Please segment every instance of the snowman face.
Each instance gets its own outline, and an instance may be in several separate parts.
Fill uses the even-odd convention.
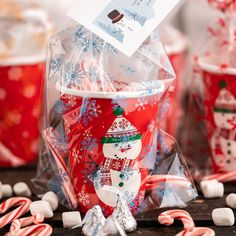
[[[134,21],[131,21],[124,17],[115,24],[116,26],[124,31],[134,31],[134,29],[133,29],[135,25]]]
[[[105,143],[103,146],[103,152],[105,157],[113,159],[126,159],[133,160],[137,158],[141,151],[142,145],[141,140],[134,140],[136,141],[132,141],[117,143]]]
[[[235,126],[236,124],[236,114],[232,113],[226,113],[214,112],[214,117],[215,123],[218,128],[228,129],[232,129],[234,124]]]

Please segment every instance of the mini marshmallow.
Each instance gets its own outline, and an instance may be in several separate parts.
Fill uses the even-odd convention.
[[[214,209],[212,213],[212,217],[213,221],[216,226],[233,226],[235,222],[235,218],[232,209],[228,208],[216,208],[218,209]]]
[[[73,229],[77,228],[82,226],[82,222],[80,212],[76,211],[72,211],[74,212],[66,212],[62,213],[62,217],[63,225],[64,228]]]
[[[27,197],[31,197],[32,194],[30,189],[27,184],[23,182],[18,182],[20,183],[15,184],[13,187],[14,192],[16,196]]]
[[[47,192],[44,196],[43,194],[42,200],[47,201],[50,205],[52,210],[55,211],[58,207],[58,198],[56,194],[54,192],[50,191],[51,192]]]
[[[223,183],[219,182],[216,180],[211,180],[209,181],[202,181],[200,184],[201,190],[205,198],[219,198],[224,196],[224,187]]]
[[[2,199],[4,197],[8,198],[6,197],[12,197],[13,193],[13,191],[11,185],[6,184],[2,184],[0,181],[0,199]]]
[[[43,214],[45,218],[49,218],[53,217],[53,212],[50,205],[47,201],[39,200],[40,201],[35,201],[30,204],[30,211],[32,215],[35,215],[39,213]]]
[[[226,199],[226,202],[227,206],[232,207],[230,208],[236,209],[236,194],[232,193],[228,195]]]
[[[3,197],[9,198],[13,196],[13,190],[11,185],[7,184],[3,184],[2,187],[2,191]]]

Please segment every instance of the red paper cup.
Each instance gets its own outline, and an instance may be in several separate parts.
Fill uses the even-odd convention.
[[[183,74],[186,61],[187,49],[188,42],[187,41],[186,37],[184,37],[181,33],[174,29],[170,28],[169,37],[168,41],[165,43],[165,47],[176,74],[176,86],[174,90],[170,90],[169,93],[171,93],[172,101],[165,124],[165,131],[175,137],[177,136],[177,132],[183,110],[181,105],[181,101],[184,91],[184,85],[182,80],[181,79],[182,74]],[[170,39],[174,39],[173,41]]]
[[[44,63],[31,60],[29,64],[18,62],[13,62],[9,65],[0,66],[0,75],[1,79],[0,88],[0,160],[0,166],[20,166],[31,162],[37,158],[38,154],[39,128],[39,120],[41,108],[41,90],[43,79]]]
[[[70,174],[72,178],[74,186],[81,212],[85,213],[95,205],[98,204],[102,207],[105,214],[109,215],[115,206],[117,201],[117,194],[102,189],[105,185],[112,186],[116,188],[123,193],[133,211],[137,210],[143,200],[145,192],[145,181],[147,174],[148,168],[143,165],[143,154],[150,145],[155,145],[157,138],[156,125],[158,113],[158,101],[165,87],[163,82],[157,81],[159,88],[155,90],[152,95],[143,95],[143,92],[120,92],[116,93],[86,92],[70,89],[65,89],[61,98],[63,102],[64,106],[63,120],[69,152]]]
[[[204,102],[206,125],[207,133],[210,144],[212,154],[212,158],[213,168],[214,172],[221,172],[228,173],[236,170],[236,88],[236,68],[223,68],[210,63],[206,60],[201,59],[199,62],[201,70],[204,87]]]

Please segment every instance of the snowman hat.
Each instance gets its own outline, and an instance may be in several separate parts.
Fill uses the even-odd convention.
[[[219,82],[219,86],[221,90],[217,98],[215,103],[214,110],[215,112],[224,113],[236,113],[236,100],[232,94],[227,89],[227,82],[224,80],[223,80]]]
[[[122,115],[124,112],[123,108],[119,107],[114,110],[113,114],[117,116],[117,117],[107,132],[105,136],[105,137],[102,138],[101,142],[102,144],[109,143],[118,143],[132,141],[139,140],[143,137],[142,136],[136,128],[125,118]]]
[[[107,15],[110,19],[111,19],[113,24],[114,24],[121,20],[124,16],[124,14],[121,14],[118,10],[114,10]]]

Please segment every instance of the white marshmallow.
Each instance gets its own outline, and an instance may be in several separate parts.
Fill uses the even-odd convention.
[[[228,195],[226,199],[226,202],[227,206],[232,207],[230,208],[236,209],[236,194],[232,193]]]
[[[50,191],[43,195],[42,200],[47,201],[50,205],[52,210],[55,211],[58,207],[58,201],[59,203],[58,198],[57,196],[54,192]]]
[[[2,199],[4,197],[8,198],[6,197],[12,197],[13,193],[13,191],[11,185],[6,184],[2,184],[0,181],[0,199]]]
[[[228,208],[216,208],[218,209],[214,209],[212,213],[212,217],[213,221],[216,226],[233,226],[235,222],[235,218],[232,209]]]
[[[200,184],[201,190],[205,198],[219,198],[224,196],[224,187],[223,183],[219,182],[215,180],[210,180],[212,181],[202,181]]]
[[[62,217],[63,225],[64,228],[72,229],[77,228],[82,226],[82,222],[80,212],[76,211],[72,211],[74,212],[66,212],[62,213]]]
[[[3,197],[9,198],[13,196],[13,190],[11,185],[5,184],[3,185],[2,186],[2,191]]]
[[[18,182],[20,183],[15,184],[13,187],[14,192],[16,196],[27,197],[31,197],[32,195],[31,191],[27,184],[23,182]]]
[[[30,211],[32,215],[35,215],[39,213],[43,214],[45,218],[49,218],[53,217],[53,212],[50,205],[47,201],[39,200],[40,201],[35,201],[30,204]]]

